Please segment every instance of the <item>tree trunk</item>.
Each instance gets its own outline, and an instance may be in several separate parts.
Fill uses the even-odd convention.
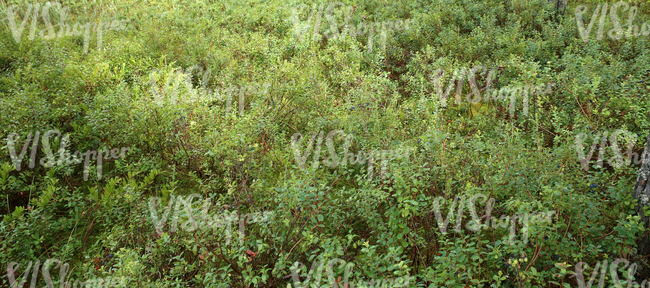
[[[646,229],[650,228],[649,217],[644,215],[643,207],[647,207],[650,208],[650,181],[648,181],[650,177],[650,133],[646,141],[646,146],[641,157],[641,167],[638,173],[636,184],[635,184],[632,196],[637,201],[636,212],[640,217],[640,222],[643,223]],[[641,257],[648,255],[650,255],[650,236],[647,231],[643,235],[637,242],[638,247],[637,250],[637,255]],[[648,265],[640,265],[642,279],[650,278],[650,270]],[[643,262],[648,264],[648,257]]]
[[[554,3],[555,5],[556,13],[560,15],[564,15],[568,0],[548,0],[549,3]]]

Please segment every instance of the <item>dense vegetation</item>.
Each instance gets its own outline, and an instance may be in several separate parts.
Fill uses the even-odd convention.
[[[3,139],[0,172],[0,248],[2,274],[11,262],[20,263],[14,278],[21,280],[28,263],[55,258],[69,265],[68,279],[123,278],[130,287],[294,287],[292,272],[303,262],[300,280],[304,281],[313,263],[338,263],[329,272],[322,266],[320,285],[347,287],[368,281],[411,277],[408,287],[577,287],[574,267],[581,261],[589,265],[583,276],[588,281],[597,262],[624,258],[646,267],[649,259],[637,254],[635,240],[646,232],[634,212],[631,192],[639,165],[611,165],[606,162],[627,144],[624,140],[603,150],[603,164],[597,165],[598,149],[584,170],[576,151],[576,136],[585,133],[585,154],[603,133],[622,129],[638,136],[632,149],[640,155],[650,126],[650,36],[611,38],[608,32],[617,25],[607,15],[602,40],[598,40],[599,19],[584,42],[574,16],[578,4],[589,8],[581,17],[587,27],[599,2],[570,3],[564,12],[544,0],[468,0],[348,1],[328,14],[329,2],[258,0],[188,1],[184,0],[99,2],[80,0],[61,4],[69,7],[66,24],[119,20],[125,28],[85,36],[79,32],[51,38],[42,17],[27,19],[19,42],[11,27],[20,27],[31,2],[0,2],[0,127],[5,140],[17,135],[14,145]],[[485,226],[477,231],[466,228],[474,213],[485,217],[489,198],[494,198],[491,214],[495,217],[553,212],[548,221],[531,221],[525,232],[521,225]],[[514,87],[532,88],[526,113],[519,98],[511,114],[510,98],[496,97],[469,104],[466,95],[497,95]],[[57,165],[43,165],[49,150],[38,140],[35,166],[29,161],[36,130],[42,139],[52,129],[61,133],[48,136]],[[82,159],[85,151],[128,147],[120,157]],[[633,0],[629,5],[638,7],[634,25],[650,21],[650,4]],[[70,154],[79,151],[78,160],[59,161],[58,149],[65,143]],[[56,34],[61,27],[61,5],[49,9]],[[342,157],[345,149],[364,164],[332,158],[331,147]],[[392,27],[383,35],[362,23],[385,23]],[[618,10],[623,34],[628,30],[628,9]],[[434,212],[438,207],[449,222],[444,234]],[[10,149],[19,154],[26,147],[17,171]],[[455,80],[478,66],[475,79]],[[463,215],[447,213],[452,205],[465,207]],[[344,34],[347,20],[362,31]],[[619,264],[619,279],[628,279],[628,270]],[[54,283],[59,281],[59,269],[51,266]],[[339,35],[326,34],[336,22]],[[607,268],[605,283],[615,284]],[[43,277],[37,276],[38,288],[47,284]],[[14,24],[5,16],[18,11]],[[444,104],[439,92],[450,95]],[[6,274],[0,285],[9,287]]]

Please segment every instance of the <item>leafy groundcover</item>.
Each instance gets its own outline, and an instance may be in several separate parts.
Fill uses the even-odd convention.
[[[650,258],[638,254],[636,240],[646,233],[631,196],[649,128],[650,6],[646,1],[618,2],[572,1],[566,6],[545,0],[434,0],[317,2],[288,0],[148,0],[37,2],[10,0],[0,2],[0,160],[0,259],[3,287],[229,287],[579,287],[595,286],[650,287],[638,271],[648,268]]]

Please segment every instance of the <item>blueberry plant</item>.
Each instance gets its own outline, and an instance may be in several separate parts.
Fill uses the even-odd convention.
[[[598,165],[595,156],[584,170],[576,151],[576,136],[623,129],[637,135],[632,151],[642,155],[650,125],[650,37],[583,39],[576,23],[576,6],[590,7],[580,20],[587,26],[599,2],[591,0],[572,2],[537,0],[461,0],[351,1],[333,2],[271,0],[73,1],[46,7],[55,33],[70,23],[97,23],[111,18],[126,24],[125,28],[103,34],[101,50],[94,43],[84,50],[84,34],[50,38],[28,36],[51,33],[35,3],[11,0],[0,3],[0,156],[0,264],[19,263],[12,277],[0,277],[1,287],[10,287],[9,279],[23,279],[28,264],[55,258],[70,265],[65,279],[125,279],[127,287],[351,287],[353,283],[388,283],[390,279],[410,279],[407,287],[579,287],[578,279],[589,279],[596,262],[623,258],[637,264],[639,273],[628,273],[622,265],[603,275],[606,285],[625,285],[647,279],[650,259],[638,239],[647,239],[649,211],[637,207],[642,199],[633,195],[640,165]],[[89,162],[90,172],[103,164],[101,180],[92,172],[85,182],[83,165],[28,166],[33,147],[29,144],[18,172],[7,148],[7,136],[16,132],[15,151],[21,151],[29,132],[50,130],[66,135],[68,152],[131,147],[122,158]],[[375,151],[410,151],[407,156],[389,160],[380,176],[368,177],[368,164],[327,165],[333,162],[335,154]],[[246,93],[245,104],[229,106],[224,97],[198,97],[212,91],[269,83],[267,93]],[[521,95],[499,95],[519,87],[550,87],[547,93],[530,93],[524,114]],[[548,221],[532,221],[525,228],[506,216],[543,213],[554,216]],[[635,26],[650,21],[650,4],[636,0]],[[298,144],[308,164],[302,170],[292,148],[292,134],[304,135]],[[269,212],[274,216],[261,224],[242,216],[224,224],[225,215],[258,215]],[[310,136],[337,129],[343,132],[321,142],[317,136],[308,151]],[[433,205],[440,197],[440,212],[449,227],[442,233]],[[51,265],[52,281],[60,284],[63,266]],[[619,23],[627,30],[628,10],[618,9]],[[401,29],[379,29],[382,23],[409,23]],[[588,263],[583,277],[575,277],[575,264]],[[604,34],[615,28],[609,15],[603,21]],[[37,272],[33,285],[44,286],[47,281]],[[46,158],[41,144],[36,145],[36,159]],[[19,43],[10,28],[24,29]],[[52,139],[51,150],[58,151],[61,139]],[[486,67],[473,75],[464,72],[472,67]],[[173,94],[178,101],[167,101],[162,92]],[[592,137],[585,137],[585,150],[592,146]],[[449,94],[444,106],[438,91]],[[468,201],[480,193],[489,199]],[[382,160],[375,156],[375,176]],[[605,145],[608,156],[616,147]],[[207,75],[186,67],[200,67]],[[11,26],[4,15],[13,14]],[[469,230],[466,225],[487,225]]]

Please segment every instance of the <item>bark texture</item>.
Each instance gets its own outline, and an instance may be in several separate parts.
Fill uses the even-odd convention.
[[[549,3],[553,3],[555,4],[555,8],[558,13],[562,15],[564,15],[568,0],[548,0]]]
[[[632,193],[633,199],[637,200],[636,212],[640,217],[640,219],[646,229],[650,228],[649,217],[645,216],[643,211],[643,207],[650,207],[650,183],[648,180],[650,177],[650,132],[646,140],[646,146],[641,157],[641,167],[638,173],[638,176]],[[639,257],[650,255],[650,236],[647,230],[637,242],[638,248],[637,253]],[[650,278],[650,268],[646,265],[641,265],[641,272],[643,279]],[[648,263],[648,257],[643,262]]]

